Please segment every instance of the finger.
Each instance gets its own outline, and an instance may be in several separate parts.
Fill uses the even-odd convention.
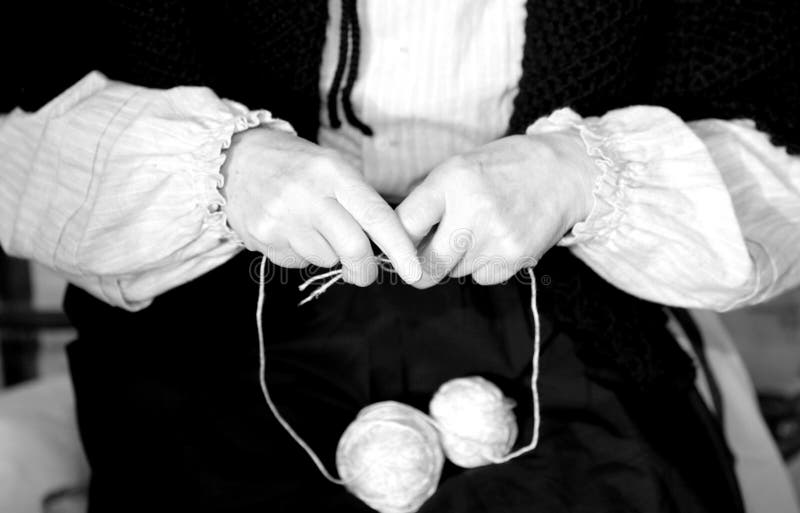
[[[434,186],[427,182],[423,182],[409,194],[401,204],[397,207],[396,212],[401,223],[415,245],[418,245],[441,219],[444,214],[445,206],[444,199]]]
[[[519,269],[505,262],[500,262],[496,261],[485,265],[474,271],[472,275],[475,282],[480,285],[494,285],[506,282],[514,276]]]
[[[332,198],[325,198],[319,217],[315,222],[315,227],[330,245],[342,264],[343,270],[343,278],[346,282],[361,286],[366,286],[374,282],[377,276],[377,264],[368,238],[359,224],[339,202]]]
[[[456,217],[446,213],[443,217],[440,224],[427,245],[421,251],[420,258],[423,264],[423,268],[430,279],[437,283],[449,274],[460,262],[465,254],[473,248],[475,238],[472,231],[464,226],[453,223],[450,219]]]
[[[477,270],[487,265],[501,261],[498,257],[490,257],[478,251],[473,250],[466,253],[455,267],[450,271],[449,276],[454,278],[458,278],[471,275]]]
[[[269,260],[274,264],[280,267],[291,268],[306,268],[310,263],[287,245],[278,247],[272,246],[261,248],[262,253],[266,255]]]
[[[538,258],[531,256],[526,256],[514,258],[506,258],[499,255],[485,258],[487,263],[479,268],[476,268],[472,274],[474,281],[481,285],[492,285],[502,283],[507,281],[522,269],[535,267],[538,262]]]
[[[325,238],[315,230],[306,230],[290,237],[290,247],[299,255],[309,262],[319,267],[328,268],[332,267],[338,263],[339,259],[335,252]]]
[[[403,227],[395,212],[377,192],[366,184],[355,183],[337,192],[337,198],[340,204],[346,209],[381,250],[391,261],[394,268],[403,280],[408,283],[414,283],[420,279],[422,271],[414,244]]]

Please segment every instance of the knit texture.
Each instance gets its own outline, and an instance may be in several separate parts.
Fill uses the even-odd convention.
[[[526,27],[526,42],[523,57],[523,74],[510,125],[510,132],[521,133],[535,119],[561,107],[569,106],[584,116],[601,115],[610,109],[640,103],[662,105],[674,111],[687,121],[705,118],[751,118],[780,145],[788,145],[791,152],[800,152],[800,90],[797,86],[800,27],[795,21],[800,17],[800,6],[797,2],[745,0],[676,0],[660,2],[641,0],[616,0],[590,3],[580,0],[529,0]]]

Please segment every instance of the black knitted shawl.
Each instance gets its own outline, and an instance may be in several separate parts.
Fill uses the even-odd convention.
[[[529,0],[522,74],[508,133],[520,133],[535,119],[567,105],[584,115],[601,115],[608,110],[633,104],[663,105],[687,120],[706,118],[751,118],[777,142],[795,153],[800,149],[800,95],[797,83],[800,2],[780,0]],[[51,34],[58,43],[41,54],[17,53],[6,57],[6,65],[20,71],[2,86],[10,91],[3,99],[7,103],[35,109],[91,69],[99,69],[114,79],[160,88],[182,85],[203,85],[252,107],[263,107],[291,122],[302,136],[314,141],[319,123],[319,70],[327,20],[327,0],[230,0],[212,3],[171,0],[108,1],[87,3],[85,13],[72,5],[43,21],[40,13],[21,13],[17,20],[35,19],[36,34]],[[550,285],[540,287],[542,312],[575,340],[577,352],[597,378],[639,389],[690,383],[694,375],[690,362],[665,329],[665,318],[662,307],[635,298],[612,287],[564,249],[552,249],[537,267],[537,274],[550,277]]]

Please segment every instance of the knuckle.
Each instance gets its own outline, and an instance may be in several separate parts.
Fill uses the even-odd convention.
[[[390,207],[381,200],[377,199],[370,199],[363,203],[359,213],[360,217],[365,225],[368,225],[364,227],[371,227],[383,224],[388,221],[393,213]]]
[[[251,232],[252,236],[264,244],[270,245],[280,238],[281,238],[281,222],[280,224],[274,216],[262,216],[256,223]]]
[[[487,188],[482,187],[469,195],[469,203],[474,216],[478,216],[487,222],[501,217],[501,207],[496,197],[489,192]]]
[[[304,205],[310,203],[308,200],[311,193],[309,185],[306,180],[296,179],[284,183],[280,191],[280,203],[285,208],[291,208],[298,205]]]
[[[336,174],[341,167],[339,160],[340,158],[333,153],[332,150],[322,149],[322,150],[308,159],[305,166],[306,171],[308,171],[314,176],[330,176]]]
[[[523,257],[527,252],[527,246],[520,237],[512,236],[503,237],[499,245],[500,253],[504,258],[515,260]]]
[[[486,234],[493,242],[493,246],[497,252],[506,255],[513,255],[519,247],[524,246],[528,237],[526,234],[527,227],[521,227],[516,223],[502,215],[484,215],[482,218],[487,220],[483,226]]]

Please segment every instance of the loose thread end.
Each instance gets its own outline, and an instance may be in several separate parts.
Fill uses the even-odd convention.
[[[316,289],[308,296],[298,303],[299,307],[319,297],[337,282],[344,277],[340,268],[339,270],[331,271],[322,275],[316,276],[309,279],[298,287],[299,291],[303,291],[314,282],[328,278],[328,281],[324,282],[321,286]]]

